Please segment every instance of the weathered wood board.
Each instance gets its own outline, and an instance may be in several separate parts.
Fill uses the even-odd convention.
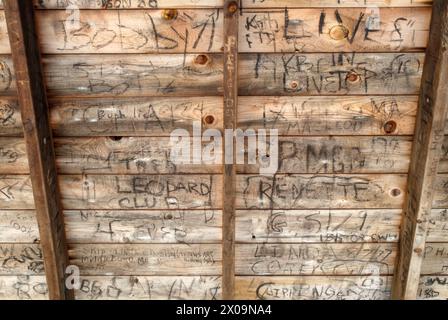
[[[415,127],[415,117],[417,106],[417,97],[411,96],[374,96],[364,97],[360,96],[352,97],[324,97],[239,97],[238,125],[243,129],[277,129],[280,135],[384,135],[389,127],[395,127],[388,131],[392,135],[412,135]]]
[[[156,276],[152,277],[144,276],[86,276],[81,278],[81,288],[75,291],[75,298],[81,300],[193,300],[213,300],[221,298],[221,277],[217,276],[184,276],[170,277]]]
[[[0,174],[12,174],[10,173],[22,174],[29,173],[28,161],[26,152],[25,143],[23,139],[9,138],[0,138]]]
[[[31,183],[29,175],[0,175],[0,209],[34,209],[34,200],[33,196]]]
[[[279,8],[290,7],[390,7],[395,7],[424,6],[432,5],[432,0],[423,1],[407,0],[361,0],[363,1],[355,0],[242,0],[242,4],[244,8]]]
[[[439,164],[439,173],[448,173],[448,136],[445,136],[445,138],[442,147],[442,152]],[[446,130],[448,130],[448,125],[446,125]]]
[[[448,208],[448,174],[439,174],[436,178],[434,188],[433,207],[436,208],[441,208],[443,209]]]
[[[61,191],[61,200],[65,209],[192,209],[213,209],[221,207],[221,198],[218,191],[222,180],[222,175],[179,175],[175,176],[165,175],[60,175],[59,180]]]
[[[0,275],[44,275],[44,265],[42,252],[40,246],[36,244],[26,244],[2,243],[0,246]]]
[[[320,209],[331,208],[336,209],[361,208],[402,208],[406,179],[406,175],[395,175],[276,175],[272,177],[244,175],[238,175],[237,186],[237,209]]]
[[[430,216],[428,223],[428,227],[427,242],[448,242],[448,209],[433,209]]]
[[[421,275],[448,275],[448,243],[427,243],[424,251],[423,260],[421,271]]]
[[[0,136],[23,136],[23,130],[20,112],[18,105],[17,99],[6,99],[2,96],[0,99]]]
[[[397,243],[370,244],[368,243],[357,244],[264,244],[237,244],[236,249],[236,275],[281,275],[285,276],[290,275],[351,275],[374,274],[389,275],[393,273],[394,261],[396,255]]]
[[[23,275],[19,275],[17,276],[0,276],[0,300],[48,300],[48,288],[47,288],[45,276]]]
[[[424,57],[424,53],[380,53],[376,54],[356,53],[310,54],[299,53],[286,54],[258,54],[240,54],[239,85],[239,95],[343,95],[358,94],[367,95],[390,94],[398,95],[403,94],[415,94],[419,92]]]
[[[166,244],[136,245],[111,245],[103,244],[99,245],[89,244],[84,244],[80,245],[71,245],[69,251],[70,259],[70,263],[79,267],[82,275],[186,275],[190,274],[199,275],[219,275],[221,272],[221,246],[217,244],[174,244],[170,245]]]
[[[222,215],[220,211],[205,210],[189,211],[87,211],[69,211],[64,212],[67,239],[71,243],[182,243],[221,243],[221,225]]]
[[[333,173],[337,174],[346,173],[408,173],[409,161],[412,144],[412,137],[390,137],[384,136],[362,137],[345,136],[343,137],[333,137],[302,137],[301,138],[291,137],[286,138],[282,137],[279,138],[279,153],[278,160],[279,164],[278,173],[308,173],[312,174],[323,173]],[[239,171],[245,173],[255,173],[260,172],[259,160],[256,165],[246,164],[242,165]]]
[[[289,276],[273,277],[258,277],[240,276],[236,278],[236,299],[261,300],[386,300],[390,298],[391,277],[383,276],[374,274],[363,276],[325,276],[287,277]]]
[[[399,237],[399,229],[402,211],[393,209],[375,210],[368,210],[237,210],[236,215],[236,240],[241,243],[350,243],[373,242],[397,242]]]
[[[39,232],[36,218],[35,211],[31,210],[4,210],[0,209],[0,242],[9,243],[15,242],[24,243],[35,243],[39,241]]]
[[[417,299],[422,300],[444,300],[448,299],[448,277],[442,276],[421,276],[420,280]]]

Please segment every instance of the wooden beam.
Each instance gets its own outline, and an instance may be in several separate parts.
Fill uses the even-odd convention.
[[[236,1],[226,0],[224,4],[224,80],[224,128],[227,129],[235,130],[237,126],[236,115],[237,109],[238,87],[237,83],[238,71],[238,5]],[[234,164],[234,156],[232,152],[232,164],[224,164],[223,193],[223,233],[222,256],[222,267],[223,271],[222,280],[222,291],[223,299],[229,300],[234,298],[235,280],[235,214],[236,192],[236,168]],[[223,158],[229,156],[225,149],[226,142],[224,148]],[[225,141],[233,138],[233,134],[229,137],[225,134]],[[235,142],[232,142],[233,147]]]
[[[397,299],[416,299],[427,233],[428,221],[432,206],[434,186],[441,154],[444,135],[444,129],[448,106],[448,0],[434,0],[430,36],[422,78],[414,142],[409,173],[407,192],[407,200],[405,206],[400,238],[400,252],[397,260],[395,276],[392,291],[392,298]]]
[[[46,274],[46,276],[50,299],[68,299],[73,298],[73,291],[66,290],[64,280],[65,269],[68,263],[68,258],[62,213],[62,209],[60,204],[52,136],[49,120],[49,114],[40,55],[39,45],[35,30],[34,11],[32,1],[14,0],[4,0],[5,12],[16,78],[18,98],[22,117],[26,147],[30,168],[34,199]]]

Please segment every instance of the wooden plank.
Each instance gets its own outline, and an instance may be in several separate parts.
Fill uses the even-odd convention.
[[[398,7],[421,6],[429,6],[433,0],[427,0],[423,1],[417,0],[365,0],[361,1],[357,0],[242,0],[243,6],[245,8],[281,8],[288,7],[292,8],[297,7]]]
[[[19,242],[22,243],[39,243],[39,232],[36,217],[35,210],[4,210],[0,209],[0,242],[7,243]]]
[[[71,246],[69,252],[72,264],[79,267],[82,275],[183,275],[187,274],[202,275],[219,275],[221,272],[221,246],[216,244],[173,244],[129,245],[105,244],[99,245],[87,244]]]
[[[29,169],[26,151],[25,141],[21,138],[0,138],[0,174],[16,174],[14,173],[22,174],[29,173]]]
[[[31,181],[29,175],[0,175],[0,208],[5,209],[33,209],[35,208],[33,195],[33,191]]]
[[[240,32],[240,52],[363,52],[377,52],[421,50],[426,48],[428,39],[431,13],[431,8],[387,8],[383,9],[373,8],[333,8],[291,9],[284,6],[278,9],[252,10],[244,9],[240,18],[241,23]]]
[[[438,174],[435,178],[435,180],[433,186],[433,193],[432,191],[433,202],[432,204],[433,208],[440,209],[448,208],[448,174]],[[431,207],[428,209],[431,210]],[[427,216],[429,215],[428,213]]]
[[[9,99],[2,97],[0,99],[0,136],[23,136],[23,130],[21,118],[20,111],[17,100],[13,99]]]
[[[445,136],[442,147],[442,151],[439,166],[439,173],[448,173],[448,136]],[[447,131],[448,130],[448,126],[446,126]]]
[[[404,94],[418,94],[424,58],[424,53],[380,53],[376,54],[356,53],[312,54],[298,53],[286,54],[240,54],[239,95],[347,95],[351,94],[368,95],[391,94],[397,95]]]
[[[412,153],[407,190],[407,199],[404,209],[404,215],[401,232],[401,245],[393,287],[393,299],[416,299],[425,242],[426,240],[428,222],[432,207],[433,197],[436,205],[445,202],[433,194],[440,186],[436,178],[441,153],[448,108],[448,77],[446,73],[448,66],[448,53],[446,49],[448,42],[448,1],[436,0],[433,5],[433,9],[430,38],[422,78],[422,88],[420,95],[415,134],[415,140]]]
[[[83,211],[65,211],[64,215],[68,242],[73,243],[187,243],[221,243],[221,224],[222,215],[220,211],[205,210],[191,211]]]
[[[222,177],[218,175],[112,175],[61,175],[59,181],[62,192],[61,199],[65,209],[182,209],[212,209],[221,207],[221,198],[218,192],[222,182]]]
[[[417,97],[411,96],[387,96],[351,97],[347,96],[341,97],[334,96],[325,97],[239,97],[238,125],[244,130],[248,128],[259,129],[278,129],[279,135],[382,135],[386,134],[397,135],[413,135],[415,126],[415,117],[417,106]]]
[[[286,276],[297,275],[353,275],[374,274],[389,275],[393,273],[394,260],[396,253],[397,244],[388,243],[380,244],[371,244],[367,243],[359,244],[266,244],[238,244],[236,247],[236,275],[282,275]]]
[[[217,276],[179,276],[175,277],[153,276],[85,276],[81,278],[81,288],[75,291],[76,300],[188,300],[192,299],[197,300],[213,300],[221,298],[221,277]]]
[[[236,240],[240,243],[338,243],[383,242],[397,242],[399,237],[399,228],[402,210],[387,209],[383,210],[371,210],[238,210],[236,217]]]
[[[39,244],[26,244],[2,243],[0,246],[0,275],[45,275],[43,253]]]
[[[18,276],[0,276],[0,300],[48,300],[48,288],[44,276],[39,276],[22,275]]]
[[[448,299],[448,277],[444,276],[421,276],[420,279],[419,288],[417,294],[417,299],[422,300],[444,300]]]
[[[24,127],[24,134],[30,169],[30,173],[42,248],[44,256],[44,262],[50,299],[73,299],[73,292],[65,288],[65,269],[68,263],[68,259],[61,205],[59,198],[60,194],[58,188],[51,129],[49,122],[49,113],[38,41],[35,30],[35,23],[33,5],[30,1],[8,0],[5,3],[5,12],[17,85],[19,101]]]
[[[229,137],[225,133],[223,144],[223,153],[225,160],[223,167],[223,187],[222,191],[223,219],[222,255],[223,259],[222,270],[223,300],[230,300],[234,298],[235,286],[235,224],[236,190],[237,186],[235,158],[233,152],[229,155],[229,151],[226,147],[228,139],[231,139],[232,151],[236,149],[233,134]],[[224,53],[223,57],[224,61],[224,72],[223,76],[224,90],[223,92],[224,98],[223,122],[225,130],[232,130],[232,132],[237,129],[238,97],[238,74],[239,70],[238,41],[239,31],[238,2],[231,0],[224,0]],[[228,159],[230,156],[230,164]]]
[[[390,296],[391,277],[372,275],[364,276],[327,276],[323,277],[319,276],[293,277],[281,276],[283,277],[257,277],[239,276],[236,280],[236,298],[243,300],[350,300],[388,300]]]
[[[412,137],[390,137],[384,136],[362,137],[355,136],[331,137],[303,137],[299,139],[292,137],[279,137],[279,166],[278,173],[358,173],[407,173],[409,166],[409,160],[411,151]],[[259,164],[246,164],[239,167],[239,172],[253,174],[259,172],[260,168]]]
[[[397,208],[402,208],[406,179],[406,175],[386,175],[277,175],[273,178],[254,175],[238,175],[237,184],[237,209],[322,209],[329,208],[334,209]]]
[[[0,56],[0,95],[12,95],[16,94],[16,84],[15,73],[12,61],[10,56]],[[3,107],[2,114],[5,110]]]
[[[431,243],[427,242],[422,255],[423,257],[423,261],[421,267],[421,275],[448,275],[448,243]]]
[[[175,164],[171,158],[171,150],[172,146],[168,137],[153,137],[149,138],[137,137],[113,137],[111,138],[55,138],[55,145],[56,160],[58,168],[58,172],[74,174],[78,173],[135,174],[170,174],[193,173],[222,173],[222,166],[218,165]],[[193,146],[192,151],[202,154],[202,150],[198,147]],[[203,142],[203,148],[207,144]],[[1,162],[1,152],[0,154],[0,164]]]
[[[427,242],[448,242],[448,209],[432,209],[430,217],[428,223],[428,227]]]

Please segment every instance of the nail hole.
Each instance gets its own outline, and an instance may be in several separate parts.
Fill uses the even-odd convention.
[[[347,81],[352,82],[352,83],[358,81],[359,79],[359,75],[357,73],[353,72],[349,72],[346,77]]]
[[[176,9],[165,9],[162,14],[162,17],[166,20],[174,20],[177,16],[178,14]]]
[[[228,12],[232,13],[232,14],[236,12],[238,8],[238,3],[237,5],[236,1],[231,1],[233,2],[229,3],[228,8]]]
[[[204,65],[207,64],[208,60],[209,60],[207,56],[208,55],[201,54],[199,55],[195,58],[195,63],[200,65]]]
[[[394,133],[396,130],[397,126],[396,122],[391,120],[392,121],[387,121],[384,125],[384,131],[388,134]]]
[[[113,141],[118,141],[122,140],[123,137],[119,136],[110,136],[109,139]]]
[[[172,219],[174,217],[170,214],[169,214],[165,217],[168,219]]]
[[[345,26],[341,25],[336,25],[331,28],[329,33],[330,37],[334,40],[341,40],[347,38],[349,34],[349,31]]]
[[[252,235],[252,239],[255,239],[257,237],[254,235]]]
[[[204,117],[204,123],[209,125],[213,124],[215,120],[214,116],[210,115],[208,115]]]
[[[391,190],[391,194],[393,197],[397,197],[401,195],[401,190],[397,188],[395,188]]]

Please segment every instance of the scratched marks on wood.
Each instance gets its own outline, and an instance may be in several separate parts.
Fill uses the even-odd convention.
[[[296,53],[292,54],[240,54],[240,72],[239,91],[240,95],[339,95],[360,94],[367,95],[390,94],[415,94],[419,92],[424,57],[424,53],[380,53],[376,54],[354,53],[310,54]]]
[[[29,210],[4,210],[0,209],[0,242],[7,243],[15,242],[26,243],[34,243],[38,242],[40,238],[38,228],[35,211]]]
[[[361,0],[363,1],[355,0],[242,0],[243,8],[264,8],[305,7],[370,7],[374,6],[383,7],[397,7],[426,6],[430,6],[432,0],[425,1],[405,0]]]
[[[10,274],[17,275],[23,275],[27,274],[31,275],[35,274],[42,275],[44,274],[44,265],[42,253],[40,246],[36,244],[22,244],[6,243],[4,244],[0,244],[0,275],[6,275]]]
[[[25,143],[23,139],[11,138],[0,138],[0,174],[17,173],[21,174],[25,173],[29,173],[29,170],[27,157]]]
[[[423,260],[421,272],[422,275],[448,275],[448,243],[427,243],[423,253]]]
[[[271,210],[238,210],[236,218],[236,238],[238,242],[251,243],[298,243],[311,242],[316,243],[320,242],[331,243],[388,242],[397,242],[399,237],[399,229],[402,211],[390,209],[384,210],[373,210],[368,210]]]
[[[0,175],[0,209],[34,209],[34,201],[31,182],[29,175]]]
[[[444,141],[442,146],[441,159],[440,157],[439,168],[438,166],[439,173],[448,173],[448,136],[445,136]],[[446,130],[448,130],[448,125],[446,125]]]
[[[448,277],[444,276],[422,276],[420,278],[419,287],[417,293],[417,299],[422,300],[446,300],[448,296]]]
[[[71,264],[79,266],[83,275],[158,275],[183,275],[187,274],[206,275],[219,275],[221,272],[221,246],[217,244],[174,244],[170,245],[166,244],[136,245],[112,245],[104,244],[100,245],[85,244],[70,246],[69,252]]]
[[[393,131],[389,131],[391,135],[412,135],[414,131],[417,105],[417,97],[405,96],[386,97],[382,96],[359,97],[336,97],[240,97],[238,118],[239,126],[244,129],[250,128],[257,129],[278,129],[280,135],[380,135],[389,134],[385,131],[390,124],[395,127]]]
[[[428,223],[428,227],[427,242],[448,242],[448,209],[433,209],[429,218]]]
[[[254,10],[244,10],[241,17],[240,42],[241,52],[331,52],[340,51],[373,52],[422,50],[427,46],[431,12],[431,8],[397,8],[376,10],[372,8],[346,9],[286,9]]]
[[[185,243],[221,243],[221,212],[209,210],[186,211],[88,211],[65,211],[64,215],[68,242],[73,243]]]
[[[181,176],[159,175],[83,175],[61,175],[59,179],[62,196],[62,202],[65,209],[188,209],[221,208],[221,198],[218,191],[222,181],[221,175],[187,175]]]
[[[212,96],[222,94],[222,54],[211,54],[207,56],[207,62],[203,64],[198,63],[197,55],[191,54],[184,55],[178,54],[150,55],[105,55],[97,56],[81,55],[53,56],[43,58],[49,96],[62,95],[93,96],[101,97],[106,96],[147,95],[187,95]]]
[[[11,95],[16,93],[16,84],[13,65],[12,60],[10,56],[0,56],[0,95]],[[0,106],[0,117],[7,116],[10,112],[8,105],[2,104]],[[13,119],[9,118],[8,123]],[[4,121],[0,120],[0,123]]]
[[[0,276],[0,300],[48,300],[48,288],[46,284],[45,276],[23,275],[16,276]]]
[[[433,207],[436,208],[447,208],[448,206],[448,174],[438,174],[435,180],[434,187]]]
[[[283,276],[279,277],[258,277],[240,276],[236,278],[236,299],[259,300],[386,300],[390,298],[391,277],[383,276],[374,274],[363,276],[328,276],[322,277],[318,276],[294,277]]]
[[[387,137],[383,136],[365,137],[346,137],[304,137],[299,139],[290,137],[287,138],[283,137],[279,137],[279,173],[389,173],[407,173],[409,165],[409,160],[412,144],[412,137]],[[246,173],[255,173],[259,172],[259,165],[253,165],[245,164],[239,171]]]
[[[21,117],[17,100],[11,99],[0,98],[0,136],[23,136],[23,130],[22,126]]]
[[[289,209],[360,208],[402,208],[406,179],[406,175],[392,175],[382,174],[380,175],[277,175],[273,178],[260,176],[239,175],[237,181],[237,208],[242,209]]]
[[[75,298],[81,300],[187,300],[191,299],[198,300],[213,300],[221,298],[221,278],[217,276],[185,276],[171,277],[155,276],[151,277],[139,276],[85,276],[81,278],[81,288],[75,291]]]
[[[392,243],[374,244],[362,243],[364,244],[238,244],[236,247],[236,274],[241,275],[358,275],[364,274],[390,275],[393,271],[397,245]]]

